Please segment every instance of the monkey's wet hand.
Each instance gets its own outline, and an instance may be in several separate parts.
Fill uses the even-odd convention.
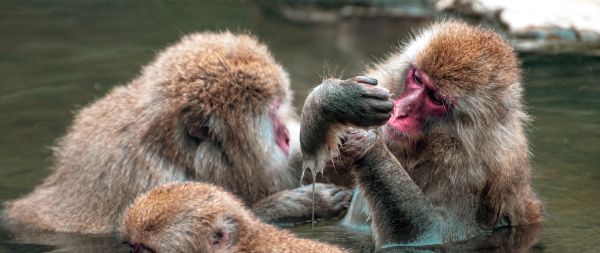
[[[344,131],[343,138],[344,140],[341,151],[345,159],[351,159],[356,160],[370,153],[375,152],[379,152],[387,149],[383,140],[383,139],[378,131],[374,129],[366,130],[351,128]]]
[[[340,134],[346,126],[365,128],[384,124],[390,117],[393,107],[389,92],[376,86],[377,80],[369,77],[359,76],[348,80],[328,79],[313,90],[306,100],[302,111],[301,120],[300,139],[303,156],[303,170],[309,169],[314,173],[322,172],[325,167],[326,161],[339,155]]]
[[[351,125],[359,127],[365,127],[378,126],[383,124],[390,118],[393,107],[393,103],[390,99],[390,95],[387,90],[376,86],[378,80],[363,76],[358,76],[353,78],[345,80],[331,79],[326,80],[313,92],[319,92],[321,97],[320,102],[320,106],[324,117],[333,123],[338,122],[347,125]]]
[[[312,183],[301,187],[276,193],[267,198],[260,201],[253,205],[253,212],[257,215],[264,221],[273,223],[278,222],[289,222],[294,223],[310,221],[312,216]],[[315,218],[320,219],[324,219],[334,217],[340,217],[344,215],[350,203],[353,191],[348,188],[331,184],[315,183]]]

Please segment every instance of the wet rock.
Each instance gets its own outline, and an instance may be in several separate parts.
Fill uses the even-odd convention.
[[[436,0],[408,0],[400,1],[378,0],[280,0],[278,6],[281,12],[286,18],[294,21],[311,22],[324,22],[326,23],[338,21],[341,19],[355,17],[431,17],[435,12],[433,5]]]
[[[459,13],[479,16],[499,22],[512,36],[518,42],[524,42],[529,48],[533,45],[546,46],[564,45],[587,46],[596,47],[600,46],[600,1],[594,0],[529,0],[525,1],[519,0],[440,0],[434,5],[437,11],[450,11]],[[517,47],[521,44],[516,43]]]
[[[600,52],[600,0],[276,0],[259,0],[263,7],[268,5],[270,10],[294,22],[328,23],[347,23],[349,19],[360,20],[380,20],[384,19],[405,20],[417,18],[423,20],[429,20],[444,12],[450,12],[459,14],[471,23],[482,23],[506,31],[507,36],[515,48],[519,51],[581,51],[590,52],[595,50]]]

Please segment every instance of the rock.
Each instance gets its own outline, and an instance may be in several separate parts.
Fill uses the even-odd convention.
[[[356,17],[391,17],[395,18],[402,17],[429,17],[434,15],[435,11],[433,7],[435,0],[409,0],[399,1],[377,0],[278,0],[278,6],[283,16],[290,20],[304,22],[329,23],[339,21],[340,19]]]
[[[439,11],[449,11],[480,16],[496,20],[501,23],[514,38],[521,39],[542,41],[548,43],[567,43],[584,44],[594,46],[600,46],[600,0],[525,0],[439,0],[434,7]]]

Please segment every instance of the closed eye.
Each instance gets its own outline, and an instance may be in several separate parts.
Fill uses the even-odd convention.
[[[423,85],[423,82],[422,81],[417,74],[418,73],[414,73],[413,76],[414,81],[420,85]]]
[[[426,89],[427,94],[428,96],[434,104],[441,105],[445,104],[444,103],[443,99],[441,97],[438,92],[435,91],[430,89]]]

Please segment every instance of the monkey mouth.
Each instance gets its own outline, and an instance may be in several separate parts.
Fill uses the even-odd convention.
[[[403,131],[397,129],[388,123],[387,122],[383,128],[383,134],[391,139],[391,140],[399,142],[408,142],[413,139],[414,139],[414,137],[407,133]]]

